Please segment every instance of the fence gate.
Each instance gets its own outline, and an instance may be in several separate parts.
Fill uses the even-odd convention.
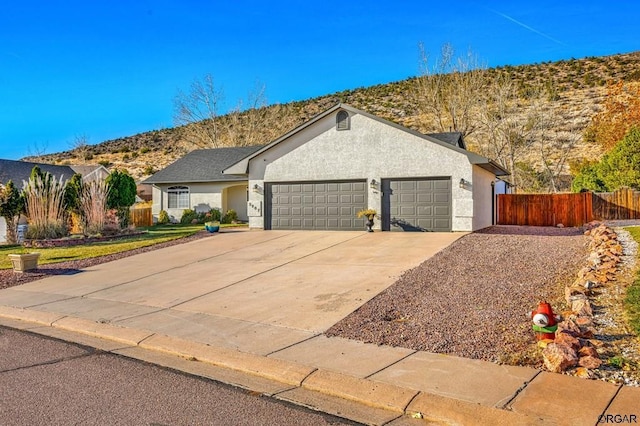
[[[145,207],[141,208],[130,208],[130,223],[138,227],[145,227],[153,225],[152,211],[152,207]]]

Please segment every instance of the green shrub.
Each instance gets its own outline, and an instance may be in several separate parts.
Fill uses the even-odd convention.
[[[140,154],[145,154],[149,152],[150,150],[150,148],[146,147],[144,147],[140,149]]]
[[[163,225],[163,224],[167,224],[171,221],[170,220],[168,213],[164,210],[161,210],[159,213],[158,218],[158,222],[156,223]]]
[[[238,220],[237,213],[235,210],[231,209],[230,208],[220,220],[221,223],[225,224],[229,224],[237,221]]]
[[[214,208],[205,214],[205,219],[208,221],[221,221],[221,213],[219,209],[215,208]]]
[[[191,224],[195,218],[196,221],[198,219],[198,215],[194,210],[190,209],[184,209],[180,221],[181,224]]]

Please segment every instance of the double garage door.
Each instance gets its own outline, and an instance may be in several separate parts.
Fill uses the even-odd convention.
[[[367,183],[363,180],[266,183],[266,210],[265,225],[266,229],[343,230],[364,230],[364,220],[356,217],[358,211],[367,207]],[[418,178],[414,179],[382,179],[383,205],[381,215],[383,231],[451,231],[451,180],[447,178]]]

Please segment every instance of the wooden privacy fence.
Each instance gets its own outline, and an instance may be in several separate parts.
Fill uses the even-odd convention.
[[[152,211],[152,207],[148,207],[136,208],[135,207],[130,209],[130,224],[134,225],[137,227],[144,227],[153,225]]]
[[[573,194],[498,194],[497,199],[497,223],[505,225],[554,226],[561,223],[565,226],[580,226],[592,220],[609,220],[640,219],[640,192],[629,188],[622,188],[614,192],[608,193],[594,193],[588,192]]]
[[[608,220],[640,219],[640,192],[629,188],[623,188],[614,192],[600,193],[593,193],[593,215],[595,219]]]
[[[592,220],[591,211],[591,204],[592,198],[591,193],[579,193],[575,194],[499,194],[497,201],[497,224],[509,225],[554,226],[561,223],[565,226],[579,226]]]

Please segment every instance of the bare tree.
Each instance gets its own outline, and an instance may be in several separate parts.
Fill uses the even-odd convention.
[[[278,104],[269,106],[266,97],[266,85],[257,82],[254,90],[249,93],[245,102],[239,101],[233,111],[226,116],[227,131],[226,136],[229,146],[253,146],[267,143],[294,127],[296,123],[290,106]]]
[[[517,187],[519,183],[517,172],[516,163],[522,153],[531,143],[527,117],[518,114],[522,102],[517,93],[517,89],[511,80],[502,76],[497,76],[492,82],[490,89],[480,111],[481,120],[486,130],[487,137],[484,141],[485,146],[483,150],[491,158],[497,161],[510,172],[512,184]]]
[[[91,147],[89,143],[89,137],[85,134],[75,135],[73,142],[72,140],[71,144],[71,148],[75,153],[76,157],[83,161],[91,160],[93,156],[92,157]]]
[[[558,178],[562,174],[569,154],[578,139],[575,135],[551,131],[558,125],[559,114],[551,108],[547,100],[549,94],[541,87],[532,88],[526,96],[521,95],[513,81],[506,76],[498,75],[492,80],[480,110],[480,117],[482,125],[482,138],[480,138],[480,150],[482,154],[495,160],[509,171],[511,181],[517,188],[526,189],[525,176],[521,176],[518,164],[523,158],[525,154],[533,152],[538,155],[526,159],[531,163],[539,163],[546,190],[554,192],[559,190]]]
[[[28,158],[29,157],[37,159],[38,159],[46,155],[48,147],[48,143],[44,143],[34,142],[33,144],[27,147]]]
[[[219,114],[223,97],[223,92],[215,86],[213,77],[208,73],[200,80],[193,80],[188,94],[180,91],[174,99],[175,114],[174,118],[177,125],[183,126],[182,129],[184,137],[187,141],[201,148],[215,148],[222,145],[219,122]]]
[[[465,136],[472,134],[478,127],[477,112],[487,85],[486,68],[471,51],[465,57],[456,57],[451,44],[445,44],[442,48],[440,57],[433,66],[429,62],[429,58],[421,45],[421,57],[422,67],[421,74],[416,80],[416,99],[420,114],[421,124],[424,131],[437,130],[442,132],[449,131],[461,132]]]
[[[227,124],[227,136],[229,140],[229,145],[236,146],[250,146],[265,143],[264,138],[264,131],[271,116],[270,111],[267,106],[267,100],[265,94],[266,89],[265,85],[257,83],[255,88],[247,97],[246,104],[240,99],[233,111],[229,113]]]
[[[564,131],[559,131],[555,130],[546,132],[539,141],[539,154],[544,174],[548,183],[549,191],[556,192],[565,189],[563,183],[560,178],[566,171],[568,159],[574,148],[581,138],[581,134]],[[550,129],[554,127],[554,125],[550,125]],[[559,116],[549,116],[553,118]]]

